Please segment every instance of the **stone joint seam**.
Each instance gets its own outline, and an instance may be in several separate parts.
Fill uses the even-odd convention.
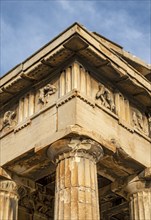
[[[80,157],[78,158],[83,158],[88,159],[95,163],[94,156],[88,153],[83,151],[84,150],[80,150],[78,151],[73,152],[75,151],[73,151],[61,154],[62,155],[58,155],[58,157],[56,159],[56,163],[58,163],[63,160],[65,159],[72,158],[76,160],[76,158]]]

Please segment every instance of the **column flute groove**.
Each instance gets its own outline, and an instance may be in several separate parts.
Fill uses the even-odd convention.
[[[2,180],[4,179],[0,180],[0,220],[17,220],[18,216],[18,198],[19,200],[18,192],[18,188],[16,183],[11,180]]]
[[[146,189],[143,191],[134,193],[130,198],[130,206],[131,216],[131,220],[147,220],[151,219],[151,189],[147,190]]]
[[[146,180],[147,179],[137,176],[128,181],[124,189],[127,194],[130,204],[130,219],[133,220],[150,220],[151,218],[151,184],[150,177]]]
[[[96,163],[103,154],[102,147],[97,143],[89,139],[82,140],[78,139],[65,139],[58,141],[52,145],[48,150],[48,157],[55,161],[56,165],[56,180],[55,203],[55,214],[54,220],[98,220],[100,219],[99,211],[98,194],[97,177],[96,168]]]

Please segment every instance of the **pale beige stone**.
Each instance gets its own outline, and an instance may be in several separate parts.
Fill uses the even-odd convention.
[[[134,220],[140,220],[144,219],[146,220],[151,219],[151,189],[149,190],[142,190],[141,192],[137,192],[132,195],[130,199],[130,205],[131,219]]]
[[[145,180],[147,185],[150,181],[151,153],[151,83],[150,66],[126,51],[119,45],[96,33],[92,33],[76,22],[61,34],[37,52],[10,71],[0,79],[0,181],[10,181],[20,186],[21,194],[19,201],[19,218],[31,220],[48,219],[53,218],[53,206],[55,206],[55,219],[71,219],[92,220],[101,218],[106,220],[112,217],[116,218],[129,219],[129,212],[132,219],[148,220],[150,213],[150,185],[147,189],[144,185],[137,190],[131,185],[136,175],[141,184]],[[11,194],[1,189],[0,193],[3,207],[7,193],[8,197],[6,211],[0,214],[8,217],[10,197],[16,206],[11,213],[17,213],[16,209],[18,198],[14,192]],[[104,156],[101,158],[102,152],[98,155],[98,145],[103,148]],[[127,204],[131,197],[131,209]],[[115,203],[120,203],[118,208]],[[53,179],[56,172],[56,180]],[[99,194],[97,187],[99,185]]]
[[[67,219],[65,220],[72,219],[73,214],[77,212],[77,213],[73,219],[77,219],[81,220],[86,219],[91,219],[98,220],[100,215],[99,214],[98,189],[97,183],[96,168],[96,163],[100,157],[103,153],[101,146],[94,142],[88,139],[82,139],[84,140],[77,139],[65,140],[61,140],[57,142],[50,146],[48,150],[48,154],[51,158],[52,155],[56,160],[57,165],[56,172],[56,179],[60,184],[56,183],[55,200],[56,198],[55,205],[55,213],[54,218],[58,220]],[[58,146],[60,144],[66,153],[60,154]],[[93,182],[90,181],[93,179]],[[66,183],[66,179],[68,180]],[[86,210],[90,209],[90,211]],[[72,212],[73,208],[73,213]]]
[[[19,198],[17,190],[18,188],[16,183],[10,180],[0,180],[0,220],[17,220],[18,218],[18,200]]]

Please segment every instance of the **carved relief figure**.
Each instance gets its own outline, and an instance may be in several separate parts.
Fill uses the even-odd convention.
[[[149,130],[149,135],[151,138],[151,112],[150,112],[146,115],[148,116],[148,120]]]
[[[149,118],[149,134],[151,137],[151,115]]]
[[[45,105],[47,102],[48,104],[48,100],[49,96],[50,96],[56,92],[56,87],[54,85],[48,84],[46,86],[41,89],[40,88],[39,100],[41,103]]]
[[[99,90],[96,95],[96,99],[100,99],[102,103],[102,105],[104,105],[107,109],[108,107],[111,111],[115,111],[115,106],[113,98],[110,91],[106,88],[105,87],[104,85],[100,84],[99,85]]]
[[[3,119],[3,122],[2,129],[5,127],[9,127],[13,125],[13,122],[16,122],[14,120],[16,116],[16,115],[15,111],[9,111],[5,112]]]
[[[138,130],[143,131],[143,117],[141,113],[137,111],[138,112],[134,111],[132,117],[134,125]]]

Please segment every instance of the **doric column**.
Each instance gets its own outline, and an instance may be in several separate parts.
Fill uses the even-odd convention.
[[[130,212],[131,220],[150,220],[151,218],[151,181],[149,180],[147,180],[139,179],[139,177],[135,177],[134,179],[129,182],[125,189],[128,193],[129,194],[130,208]]]
[[[56,171],[56,177],[55,200],[55,220],[82,220],[86,219],[95,220],[100,220],[99,211],[98,193],[97,176],[96,163],[102,155],[103,153],[102,147],[97,143],[89,139],[81,139],[76,138],[74,139],[63,139],[58,141],[51,145],[48,151],[48,155],[50,159],[54,160],[57,166]]]
[[[136,176],[137,175],[132,175],[127,178],[116,180],[116,181],[111,184],[111,191],[123,197],[129,201],[130,220],[150,220],[151,218],[151,167],[148,167]]]
[[[147,189],[149,190],[143,190],[139,192],[137,192],[131,195],[130,200],[130,208],[131,220],[143,220],[141,219],[147,220],[151,219],[151,189]]]
[[[19,199],[17,191],[17,185],[14,181],[5,179],[0,179],[0,220],[17,220],[18,214],[18,199]]]

